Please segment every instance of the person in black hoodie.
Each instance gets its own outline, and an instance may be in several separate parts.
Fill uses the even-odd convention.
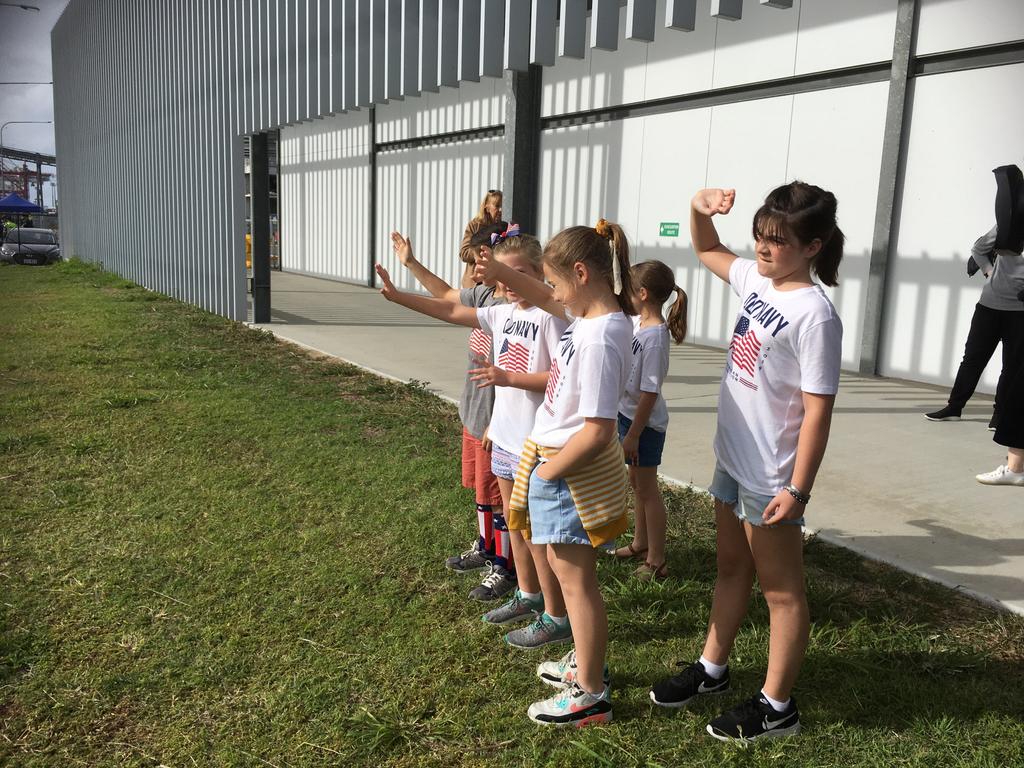
[[[1001,326],[1000,340],[1003,346],[1004,367],[996,393],[997,419],[994,442],[1007,448],[1007,461],[992,471],[977,475],[978,482],[988,485],[1008,485],[1024,487],[1024,254],[1024,175],[1016,165],[995,168],[997,184],[995,229],[988,234],[992,236],[991,260],[993,267],[989,284],[1000,302],[1005,303]]]
[[[1003,343],[1002,368],[995,406],[989,429],[995,431],[1000,418],[999,390],[1004,388],[1007,373],[1024,350],[1024,261],[1019,253],[1024,227],[1024,188],[1020,169],[1014,164],[993,169],[997,184],[996,207],[996,225],[974,243],[968,263],[968,275],[972,276],[980,270],[987,279],[974,314],[965,347],[965,352],[946,406],[939,410],[925,414],[932,421],[959,421],[963,409],[974,392],[984,370],[999,343]]]

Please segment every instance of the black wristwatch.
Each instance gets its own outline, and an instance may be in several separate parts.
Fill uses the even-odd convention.
[[[788,493],[801,503],[805,505],[809,502],[811,497],[810,494],[805,494],[793,485],[791,484],[784,488]]]

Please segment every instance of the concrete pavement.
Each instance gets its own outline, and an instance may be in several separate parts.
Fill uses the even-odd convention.
[[[843,374],[834,416],[829,448],[808,509],[807,523],[821,538],[1024,614],[1024,488],[984,487],[975,482],[974,474],[992,469],[1006,457],[986,429],[993,399],[976,395],[958,423],[930,423],[921,414],[943,404],[946,392],[933,386]],[[386,302],[375,290],[275,271],[272,280],[272,324],[261,326],[285,339],[403,381],[417,379],[441,396],[457,400],[463,385],[467,330],[442,324]],[[671,417],[662,470],[667,479],[707,487],[714,467],[713,443],[719,382],[726,355],[721,350],[687,345],[672,348],[670,371],[664,391]]]

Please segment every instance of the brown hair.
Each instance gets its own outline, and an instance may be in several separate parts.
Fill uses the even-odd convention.
[[[630,275],[629,248],[625,234],[619,225],[600,219],[596,227],[576,226],[562,230],[549,241],[543,251],[544,261],[555,270],[567,274],[571,273],[574,263],[582,263],[605,278],[609,287],[614,291],[613,250],[619,264],[621,290],[616,296],[621,309],[626,315],[637,315],[631,299],[633,291]]]
[[[646,289],[651,299],[660,308],[668,301],[673,292],[677,297],[668,314],[666,325],[672,337],[677,344],[682,344],[687,332],[687,320],[688,296],[675,282],[674,274],[671,268],[662,262],[655,260],[650,260],[634,265],[630,271],[633,284],[633,290],[638,292],[642,288]]]
[[[487,191],[480,205],[475,219],[486,224],[493,223],[486,210],[487,204],[492,198],[496,198],[500,208],[503,201],[503,195],[501,190],[492,189]]]
[[[818,238],[821,243],[821,248],[811,261],[811,266],[820,281],[828,286],[836,286],[838,282],[838,270],[843,254],[844,236],[836,222],[837,201],[834,194],[819,187],[798,180],[771,190],[762,206],[754,215],[752,230],[755,241],[763,239],[784,239],[789,233],[805,246]]]
[[[543,254],[541,245],[535,236],[527,234],[520,234],[504,239],[493,247],[493,253],[495,257],[508,253],[517,253],[525,258],[538,274],[542,274]]]

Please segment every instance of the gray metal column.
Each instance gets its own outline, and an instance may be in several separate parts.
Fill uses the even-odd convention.
[[[505,73],[506,95],[504,138],[505,146],[504,157],[503,204],[505,218],[509,221],[519,223],[524,232],[536,233],[539,165],[540,153],[540,122],[542,67],[533,64],[527,72],[510,71]]]
[[[253,322],[258,323],[269,323],[271,319],[271,284],[270,259],[269,202],[268,145],[266,132],[251,135],[250,145],[251,219],[253,286]]]
[[[375,286],[376,242],[377,210],[377,144],[375,106],[371,105],[368,110],[369,136],[369,180],[368,201],[369,247],[367,285],[371,288]]]
[[[898,0],[894,45],[873,235],[866,295],[859,370],[862,374],[877,375],[887,286],[888,261],[896,246],[894,221],[897,190],[901,188],[905,162],[905,136],[908,115],[905,108],[912,61],[918,14],[919,0]]]

